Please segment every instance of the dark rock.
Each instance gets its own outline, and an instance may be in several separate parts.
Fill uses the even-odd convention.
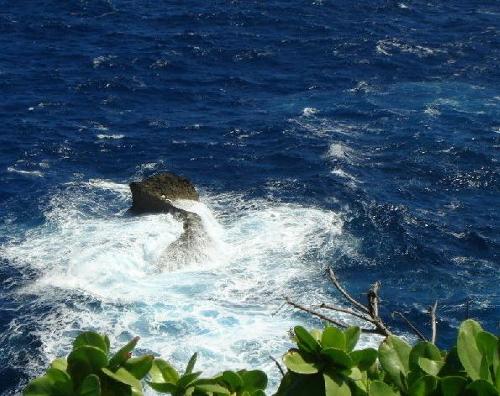
[[[187,179],[168,172],[165,172],[148,178],[140,182],[134,182],[130,183],[130,187],[133,201],[131,211],[138,213],[170,213],[174,212],[172,203],[170,202],[179,199],[198,200],[199,196],[193,184]]]
[[[198,201],[199,196],[193,184],[188,179],[166,172],[148,178],[140,182],[134,182],[130,183],[133,201],[131,211],[136,214],[155,213],[169,213],[183,223],[183,231],[179,238],[169,246],[167,251],[162,258],[165,267],[173,270],[191,261],[201,255],[201,250],[206,242],[208,237],[204,229],[201,217],[197,214],[175,206],[175,200],[185,199]]]

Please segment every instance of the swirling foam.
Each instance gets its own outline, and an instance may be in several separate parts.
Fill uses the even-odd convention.
[[[300,298],[314,292],[315,298],[323,298],[312,278],[322,270],[316,260],[329,257],[342,230],[342,221],[336,213],[316,208],[258,200],[246,201],[240,196],[232,194],[204,196],[203,202],[181,202],[177,204],[200,215],[212,242],[205,260],[175,272],[161,272],[155,264],[165,248],[181,234],[183,226],[170,215],[129,216],[125,210],[130,205],[127,185],[100,180],[70,184],[52,199],[46,211],[46,223],[28,232],[24,241],[6,246],[2,253],[11,261],[33,268],[40,273],[36,280],[22,289],[20,293],[32,295],[43,305],[54,307],[49,314],[45,313],[31,319],[37,326],[36,334],[42,340],[43,358],[47,361],[66,352],[75,334],[82,329],[96,329],[110,334],[113,341],[123,342],[133,335],[141,336],[141,348],[157,352],[179,365],[183,365],[194,351],[201,351],[201,366],[211,372],[212,368],[259,366],[272,373],[275,369],[269,355],[280,356],[290,344],[286,332],[298,320],[291,318],[290,312],[272,315],[282,303],[284,294]]]

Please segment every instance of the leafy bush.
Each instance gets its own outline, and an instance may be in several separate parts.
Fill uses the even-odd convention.
[[[300,326],[294,327],[294,340],[297,347],[289,350],[282,359],[288,371],[284,374],[275,396],[393,396],[401,395],[416,396],[487,396],[500,395],[500,344],[499,337],[485,331],[474,320],[467,320],[461,324],[458,335],[457,345],[448,352],[441,351],[432,342],[422,341],[412,347],[401,338],[391,335],[385,338],[377,350],[372,348],[356,349],[361,332],[358,327],[350,327],[343,331],[335,327],[309,331]],[[197,355],[193,355],[182,375],[165,360],[148,355],[131,358],[131,353],[139,338],[134,339],[110,357],[109,353],[110,347],[108,338],[93,332],[86,332],[79,335],[74,342],[72,351],[66,359],[55,359],[45,375],[32,381],[24,391],[24,396],[102,396],[143,395],[142,380],[155,391],[176,396],[216,396],[223,395],[246,396],[263,396],[267,385],[267,376],[261,370],[226,371],[211,378],[201,378],[201,372],[194,372]]]
[[[500,359],[499,355],[500,343],[498,337],[484,331],[478,323],[472,320],[467,320],[460,326],[457,345],[448,352],[440,351],[433,343],[421,341],[412,347],[399,337],[390,335],[382,342],[377,350],[370,348],[359,350],[354,350],[360,334],[359,328],[353,327],[341,331],[333,327],[327,327],[323,332],[317,331],[308,332],[303,327],[296,327],[294,332],[298,348],[288,351],[283,358],[288,371],[281,382],[277,395],[310,396],[347,396],[354,395],[387,396],[403,395],[418,396],[444,396],[473,395],[481,396],[498,395],[500,390]]]

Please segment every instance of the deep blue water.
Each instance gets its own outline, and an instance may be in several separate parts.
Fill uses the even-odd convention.
[[[284,294],[304,303],[337,296],[321,273],[330,264],[353,293],[359,295],[375,280],[382,280],[383,313],[402,310],[427,332],[426,307],[438,299],[440,345],[446,348],[454,339],[457,324],[468,314],[494,332],[499,332],[500,172],[500,4],[496,1],[265,1],[179,1],[71,0],[67,1],[0,1],[0,347],[0,394],[14,394],[54,356],[67,350],[71,337],[83,327],[106,331],[118,342],[140,333],[145,346],[180,362],[189,354],[178,345],[189,342],[189,349],[202,351],[202,360],[262,366],[273,375],[268,351],[277,356],[285,350],[287,322],[316,322],[286,309],[273,316]],[[126,183],[165,169],[188,176],[198,186],[209,214],[216,217],[218,238],[238,253],[223,259],[220,252],[210,256],[216,266],[163,273],[147,272],[165,235],[177,229],[170,219],[131,220],[125,212],[129,204]],[[139,297],[121,298],[130,283]],[[395,331],[407,332],[402,322],[390,321]],[[267,322],[278,334],[268,334]]]

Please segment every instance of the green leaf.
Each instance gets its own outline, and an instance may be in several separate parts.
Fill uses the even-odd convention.
[[[188,363],[185,371],[184,374],[190,374],[192,373],[197,360],[197,353],[194,353],[190,359]]]
[[[416,381],[412,384],[410,384],[408,392],[409,396],[428,396],[433,394],[437,388],[437,379],[432,376],[423,376]]]
[[[300,349],[306,352],[311,353],[315,353],[320,351],[321,347],[317,341],[314,338],[306,329],[301,326],[294,326],[294,333],[297,339],[297,344]]]
[[[163,393],[168,393],[173,394],[176,392],[177,388],[176,384],[162,382],[158,383],[152,382],[148,382],[148,385],[152,388],[158,392]]]
[[[345,351],[346,349],[346,335],[339,329],[335,327],[326,327],[323,332],[321,341],[323,348],[334,348],[339,349]]]
[[[497,391],[493,385],[492,386],[489,382],[479,379],[481,380],[476,380],[474,381],[466,387],[467,392],[468,391],[467,395],[484,396],[498,396],[499,393]]]
[[[56,358],[50,365],[50,367],[61,370],[62,371],[67,371],[67,360],[64,358]]]
[[[441,392],[443,396],[458,396],[462,395],[466,385],[467,385],[467,381],[465,378],[458,376],[448,376],[440,379],[440,384]]]
[[[101,349],[91,346],[82,346],[72,351],[68,357],[67,360],[68,365],[67,370],[74,382],[76,387],[79,387],[85,377],[91,374],[95,374],[99,372],[101,368],[105,367],[108,363],[106,354]]]
[[[420,357],[426,358],[431,360],[441,362],[443,358],[439,349],[433,344],[429,342],[423,342],[421,341],[416,344],[411,350],[409,357],[409,366],[410,370],[414,371],[420,369],[419,360]]]
[[[109,354],[110,348],[110,342],[109,338],[106,334],[104,335],[103,336],[104,340],[106,344],[106,347]]]
[[[47,371],[45,375],[52,380],[53,384],[53,394],[56,395],[62,394],[61,395],[73,394],[73,382],[71,378],[67,372],[51,367]]]
[[[306,361],[302,356],[299,351],[291,350],[285,354],[283,358],[284,363],[288,369],[295,373],[302,374],[313,374],[318,373],[318,368],[316,364],[312,362]]]
[[[354,365],[358,367],[360,370],[365,371],[369,368],[375,363],[378,356],[378,351],[372,348],[366,348],[366,349],[354,351],[349,354],[352,360]]]
[[[102,368],[102,372],[109,377],[123,384],[130,386],[134,395],[142,396],[142,386],[139,380],[136,378],[124,368],[119,368],[115,373],[106,368]]]
[[[470,377],[474,380],[481,379],[481,364],[482,356],[477,346],[476,337],[482,330],[481,326],[476,321],[468,319],[462,323],[459,329],[457,344],[458,355],[463,366]]]
[[[446,355],[444,359],[445,363],[440,373],[440,377],[447,376],[453,376],[465,374],[465,370],[462,365],[460,361],[456,347],[452,347]]]
[[[321,354],[327,357],[334,365],[342,368],[343,369],[348,369],[354,366],[354,364],[352,360],[348,354],[342,350],[334,348],[326,348],[321,351]]]
[[[201,372],[196,372],[194,373],[186,374],[181,377],[178,381],[177,383],[177,387],[181,389],[184,389],[188,387],[194,383],[199,376],[200,376]]]
[[[480,371],[480,375],[481,379],[485,380],[491,383],[493,383],[491,375],[489,369],[489,365],[490,367],[487,357],[488,356],[482,355],[481,360]]]
[[[109,354],[109,348],[104,336],[92,331],[86,331],[77,336],[73,343],[73,349],[76,349],[82,346],[93,346],[102,350],[105,354]]]
[[[359,381],[363,380],[363,373],[357,367],[353,367],[350,369],[346,369],[348,370],[341,371],[342,375],[343,375],[353,380],[354,381]]]
[[[53,381],[45,375],[41,377],[37,378],[30,382],[24,390],[23,393],[24,396],[54,396],[53,389]]]
[[[154,356],[150,355],[147,355],[138,357],[134,358],[131,358],[126,361],[123,366],[124,368],[138,379],[142,379],[147,375],[151,368],[154,360]]]
[[[477,334],[476,338],[476,342],[479,350],[483,355],[487,356],[489,362],[492,363],[495,359],[498,359],[498,338],[494,335],[486,331],[482,331]]]
[[[379,360],[383,368],[394,384],[398,386],[402,391],[406,390],[406,386],[402,378],[406,377],[409,371],[409,358],[411,347],[406,342],[399,338],[394,336],[388,336],[381,344],[379,347]]]
[[[243,384],[243,389],[246,391],[253,392],[259,390],[265,390],[267,386],[268,381],[267,376],[263,371],[257,370],[242,370],[238,372],[242,380]]]
[[[356,346],[358,342],[360,337],[361,331],[359,327],[354,326],[346,329],[344,332],[346,343],[346,350],[347,352],[351,352]]]
[[[197,390],[211,394],[216,393],[222,395],[229,395],[231,394],[229,390],[222,386],[217,384],[203,384],[199,385],[196,385],[195,388]]]
[[[436,361],[423,357],[419,357],[418,360],[418,364],[419,366],[425,373],[430,375],[437,376],[444,364],[444,362],[440,361]]]
[[[325,388],[323,374],[301,375],[288,371],[282,379],[278,390],[275,396],[325,396]]]
[[[314,339],[319,343],[321,343],[322,334],[323,332],[321,330],[317,329],[313,329],[309,331],[309,332]]]
[[[150,371],[151,379],[152,377],[152,382],[158,382],[156,383],[164,382],[176,384],[179,379],[179,375],[175,368],[166,361],[158,358],[153,361],[152,367]]]
[[[109,368],[113,371],[119,367],[129,359],[129,355],[135,347],[139,341],[139,337],[135,337],[118,351],[114,354],[109,363]]]
[[[346,381],[339,375],[332,372],[328,372],[323,374],[324,381],[325,387],[325,396],[351,396],[351,391]]]
[[[23,392],[24,395],[35,396],[65,396],[73,394],[73,384],[71,379],[66,372],[53,368],[48,368],[46,375],[45,375],[30,382]]]
[[[495,374],[495,384],[496,388],[500,394],[500,366],[498,366],[496,371]]]
[[[233,371],[224,371],[221,376],[222,380],[226,383],[233,392],[235,392],[240,389],[243,385],[243,381],[239,374]]]
[[[98,376],[94,374],[89,374],[83,381],[80,387],[78,394],[80,396],[100,396],[101,394],[101,386],[100,381]]]
[[[375,380],[370,383],[369,392],[369,396],[398,396],[400,395],[399,391],[394,390],[394,389],[387,384],[379,380]]]
[[[481,374],[481,378],[487,380],[491,380],[491,375],[496,376],[492,373],[496,373],[500,365],[500,342],[498,338],[494,335],[488,332],[482,331],[477,334],[476,339],[477,345],[479,350],[485,359],[486,360],[485,365],[482,361]]]

